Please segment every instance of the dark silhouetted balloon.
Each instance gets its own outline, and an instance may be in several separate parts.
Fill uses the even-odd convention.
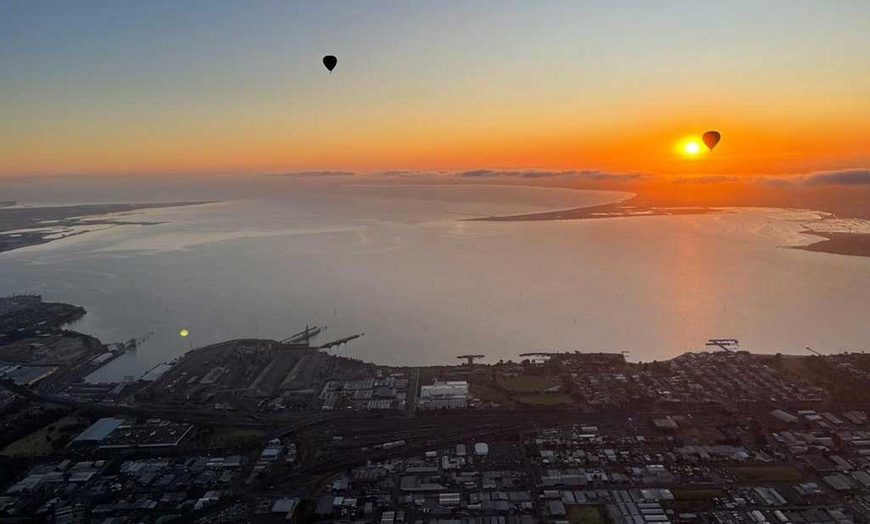
[[[721,134],[717,131],[708,131],[703,134],[703,141],[711,151],[717,145],[721,138]]]
[[[323,64],[329,70],[330,74],[337,65],[337,58],[331,55],[327,55],[323,57]]]

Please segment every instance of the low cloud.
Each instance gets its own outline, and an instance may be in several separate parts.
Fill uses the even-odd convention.
[[[699,175],[701,176],[681,177],[673,179],[673,182],[681,184],[688,183],[698,183],[702,184],[709,183],[734,182],[742,180],[740,178],[735,176],[717,175]]]
[[[297,177],[321,177],[344,176],[353,176],[357,173],[348,171],[301,171],[297,172],[290,172],[271,175],[272,176]]]
[[[804,184],[809,185],[863,185],[870,184],[870,169],[849,169],[844,170],[814,173],[807,176],[803,179]]]
[[[652,175],[641,173],[611,173],[599,171],[579,171],[572,175],[575,178],[579,178],[598,181],[603,181],[646,180],[652,178]]]
[[[488,177],[507,176],[504,174],[509,172],[502,172],[490,170],[472,170],[470,171],[465,171],[456,173],[456,177],[457,176],[464,178],[483,178]]]
[[[480,169],[454,172],[443,171],[394,170],[373,173],[369,176],[389,178],[410,178],[432,176],[444,176],[465,179],[483,179],[492,180],[501,178],[515,180],[562,180],[600,182],[617,182],[658,181],[680,184],[708,184],[741,182],[783,187],[794,185],[816,186],[827,185],[840,185],[845,186],[870,185],[870,169],[863,168],[811,173],[803,175],[730,175],[702,174],[673,176],[642,173],[618,173],[596,170],[515,170]],[[353,177],[361,174],[353,171],[322,170],[324,171],[299,171],[268,175],[273,176],[308,178],[331,177]]]
[[[464,171],[455,173],[456,176],[463,178],[494,178],[501,177],[535,179],[561,178],[582,179],[599,181],[622,180],[635,180],[648,178],[649,175],[638,173],[630,173],[620,174],[593,170],[571,171],[524,170],[520,171],[480,169],[476,170]]]
[[[780,177],[766,176],[756,179],[757,183],[770,186],[777,187],[784,187],[793,185],[801,180],[793,177]]]
[[[424,172],[411,170],[391,170],[377,173],[377,175],[391,177],[398,177],[419,176],[429,174]]]

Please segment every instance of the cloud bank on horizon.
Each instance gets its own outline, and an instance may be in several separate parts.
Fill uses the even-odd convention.
[[[870,184],[870,169],[849,169],[843,170],[814,173],[804,178],[804,183],[811,185],[861,185]]]
[[[684,175],[657,175],[646,173],[620,173],[597,170],[509,170],[481,169],[458,171],[428,171],[398,170],[366,173],[351,171],[303,171],[282,173],[268,176],[299,177],[344,177],[405,178],[433,176],[466,180],[496,180],[500,179],[513,180],[536,180],[559,179],[578,181],[605,182],[641,182],[662,181],[683,184],[752,183],[760,183],[777,186],[788,185],[804,185],[809,186],[838,185],[845,186],[870,185],[870,168],[860,168],[787,175],[729,175],[701,174],[688,176]]]

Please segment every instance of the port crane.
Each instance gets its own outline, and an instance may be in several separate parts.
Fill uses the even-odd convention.
[[[809,347],[805,347],[805,349],[817,356],[823,356],[821,353]]]
[[[108,345],[109,350],[114,352],[129,351],[135,350],[140,345],[144,343],[153,336],[153,330],[139,337],[131,338],[125,342],[117,342],[109,344]]]
[[[460,355],[455,358],[460,359],[467,359],[467,365],[473,365],[476,359],[480,359],[485,357],[485,355],[481,354],[468,354],[464,355]]]
[[[319,349],[329,349],[338,346],[343,345],[351,341],[364,336],[364,333],[359,333],[333,341],[326,343],[316,348]]]
[[[292,344],[307,343],[316,336],[327,329],[326,327],[321,328],[317,326],[311,327],[307,325],[303,331],[302,331],[292,335],[289,337],[280,341],[281,344]]]
[[[327,330],[327,327],[309,326],[307,324],[305,329],[280,341],[281,346],[274,349],[283,351],[292,350],[304,350],[308,349],[323,350],[328,349],[346,344],[351,341],[364,336],[364,333],[360,333],[341,338],[318,346],[311,346],[311,339],[323,332]]]
[[[711,339],[705,344],[708,346],[715,346],[720,348],[728,352],[735,352],[739,350],[738,343],[739,345],[738,339]]]

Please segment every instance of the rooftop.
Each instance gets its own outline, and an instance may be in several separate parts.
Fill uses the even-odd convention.
[[[74,442],[91,441],[98,442],[103,440],[116,429],[124,423],[125,419],[109,417],[110,418],[103,418],[99,420],[80,434],[74,439]]]

